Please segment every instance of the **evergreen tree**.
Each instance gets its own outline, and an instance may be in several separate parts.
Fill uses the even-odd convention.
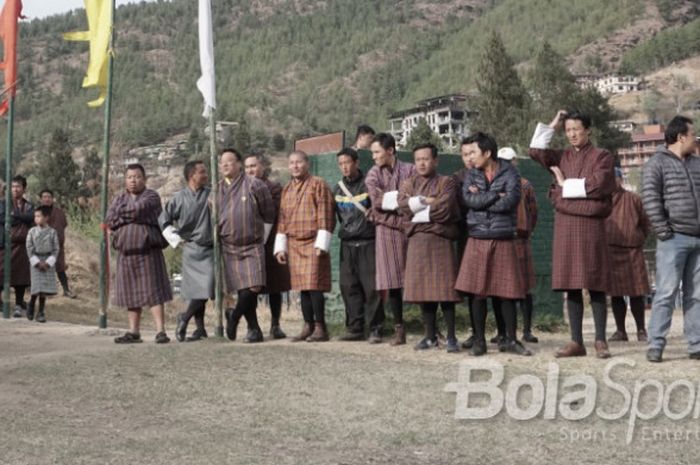
[[[529,137],[528,128],[530,117],[530,101],[525,88],[514,67],[513,61],[506,51],[503,42],[498,34],[494,33],[489,39],[478,63],[476,81],[477,94],[474,100],[474,108],[478,113],[474,119],[473,130],[489,133],[494,137],[499,145],[524,145]]]
[[[94,196],[99,193],[100,187],[102,164],[102,160],[94,147],[89,149],[85,155],[83,164],[82,175],[83,194],[87,196]]]
[[[421,144],[432,143],[437,147],[439,151],[443,151],[443,145],[439,135],[432,130],[425,119],[426,118],[420,118],[411,132],[405,145],[408,150],[411,150],[415,147]]]
[[[241,121],[238,127],[234,128],[233,140],[232,140],[234,149],[235,148],[243,154],[249,151],[251,146],[251,137],[248,131],[247,124],[245,121]]]
[[[47,149],[47,153],[45,157],[40,156],[36,172],[41,188],[47,188],[53,191],[55,196],[59,202],[64,204],[74,201],[80,194],[80,184],[82,175],[81,171],[71,155],[72,151],[69,135],[67,132],[61,129],[55,129],[52,134]]]
[[[545,41],[536,54],[533,66],[527,74],[525,81],[532,99],[532,111],[533,119],[540,121],[549,121],[559,110],[575,106],[575,102],[580,92],[575,79],[566,66],[563,58]]]

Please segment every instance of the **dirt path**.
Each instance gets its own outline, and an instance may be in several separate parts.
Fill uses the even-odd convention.
[[[92,327],[50,322],[44,325],[20,320],[0,320],[0,415],[6,433],[0,436],[0,464],[121,464],[131,461],[143,464],[189,463],[196,464],[354,464],[377,463],[407,464],[464,463],[654,463],[695,464],[700,450],[699,420],[672,421],[661,414],[649,421],[639,420],[630,445],[626,445],[629,417],[607,422],[594,413],[581,421],[568,421],[558,410],[556,420],[545,419],[542,412],[527,422],[513,419],[504,408],[497,416],[483,420],[455,419],[456,395],[444,389],[459,380],[460,365],[476,361],[464,353],[453,355],[442,352],[417,353],[410,348],[418,336],[413,336],[406,347],[335,342],[316,344],[277,341],[256,345],[209,340],[202,343],[155,345],[149,332],[143,344],[125,347],[112,344],[113,331],[99,332]],[[700,364],[686,358],[677,323],[664,365],[650,365],[644,361],[644,346],[636,342],[611,346],[616,360],[636,364],[615,371],[616,381],[629,386],[651,376],[666,386],[676,379],[689,379],[699,392]],[[482,360],[504,366],[506,384],[525,373],[545,382],[555,348],[566,340],[566,334],[547,334],[529,359],[492,352]],[[596,405],[609,411],[621,409],[622,396],[600,388],[606,362],[589,357],[560,362],[559,401],[564,395],[565,376],[590,375],[599,382]],[[671,398],[671,411],[681,411],[688,396],[678,389]],[[682,441],[653,436],[663,430],[687,435]],[[653,395],[643,395],[640,403],[647,413],[654,405]],[[527,389],[518,398],[523,409],[533,398]],[[292,333],[297,329],[290,320],[286,328]],[[486,405],[483,397],[473,405]]]

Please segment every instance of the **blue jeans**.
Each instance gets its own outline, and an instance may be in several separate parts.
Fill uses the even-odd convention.
[[[689,353],[700,352],[700,238],[676,233],[673,238],[665,241],[657,241],[656,260],[656,293],[653,300],[652,309],[649,325],[649,348],[663,350],[666,344],[666,337],[671,326],[672,316],[675,307],[678,290],[681,283],[683,287],[682,298],[682,304],[684,319],[684,334],[688,344]]]

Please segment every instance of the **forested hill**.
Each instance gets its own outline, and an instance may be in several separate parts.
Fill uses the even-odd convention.
[[[568,68],[577,73],[615,71],[622,62],[627,70],[664,66],[667,60],[700,53],[700,40],[673,50],[677,56],[667,56],[661,46],[648,41],[660,31],[697,37],[700,6],[692,0],[213,0],[219,120],[245,121],[252,138],[260,143],[302,134],[341,129],[349,130],[362,121],[384,129],[387,114],[424,98],[451,92],[470,92],[475,84],[475,61],[491,31],[499,32],[507,49],[520,70],[526,69],[538,46],[546,39],[566,59]],[[174,0],[121,6],[114,19],[117,33],[115,70],[114,141],[120,147],[154,144],[169,136],[203,127],[201,97],[194,86],[199,73],[196,0]],[[81,9],[71,13],[22,23],[19,56],[20,85],[17,101],[16,153],[42,150],[55,128],[68,129],[74,146],[98,143],[101,137],[102,111],[88,108],[85,103],[95,94],[79,88],[87,65],[87,44],[62,41],[62,32],[87,29],[85,14]]]

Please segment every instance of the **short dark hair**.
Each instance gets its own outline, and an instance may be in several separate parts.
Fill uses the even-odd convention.
[[[425,143],[417,145],[413,149],[413,154],[415,154],[418,150],[429,149],[431,153],[432,158],[437,158],[438,154],[438,150],[436,146],[434,144],[430,143]]]
[[[27,181],[25,177],[21,175],[17,175],[13,177],[11,182],[13,183],[17,183],[21,185],[22,185],[23,189],[26,189],[27,185]]]
[[[378,133],[373,139],[372,143],[379,143],[385,151],[391,148],[396,152],[396,143],[394,138],[391,134],[385,133]]]
[[[358,160],[358,155],[357,151],[351,148],[347,147],[346,147],[342,149],[337,153],[337,157],[344,156],[350,156],[354,162]]]
[[[53,191],[47,188],[44,188],[44,189],[40,191],[39,197],[42,197],[43,195],[43,194],[47,193],[51,195],[53,197],[55,196]]]
[[[578,110],[574,109],[574,110],[569,111],[564,115],[563,120],[563,124],[568,120],[576,120],[580,121],[585,129],[589,129],[592,124],[591,118],[586,114]]]
[[[498,149],[497,144],[495,140],[491,135],[481,132],[477,132],[463,139],[461,145],[466,145],[476,143],[480,150],[483,152],[490,151],[490,158],[497,160],[497,155]]]
[[[34,209],[34,213],[39,212],[45,217],[49,217],[51,215],[52,209],[51,207],[42,205]]]
[[[291,157],[293,155],[297,155],[301,156],[304,160],[308,162],[309,158],[307,153],[305,151],[301,150],[293,150],[293,151],[289,153],[287,158]]]
[[[240,152],[234,148],[225,148],[221,150],[220,155],[221,156],[226,153],[230,153],[234,154],[234,155],[239,162],[243,162],[242,156]]]
[[[204,162],[201,160],[193,160],[187,162],[184,167],[183,174],[186,181],[189,181],[191,177],[194,173],[197,166],[200,165],[204,165]]]
[[[360,136],[365,135],[370,135],[374,136],[376,133],[374,129],[371,126],[364,124],[357,126],[357,129],[355,139],[356,141]]]
[[[665,140],[666,144],[673,144],[677,142],[679,135],[688,135],[688,125],[693,125],[693,120],[685,116],[677,115],[669,122],[665,130],[664,135]]]
[[[131,163],[133,164],[128,164],[125,170],[125,173],[129,171],[140,170],[144,178],[146,177],[145,169],[142,164],[136,163]]]

